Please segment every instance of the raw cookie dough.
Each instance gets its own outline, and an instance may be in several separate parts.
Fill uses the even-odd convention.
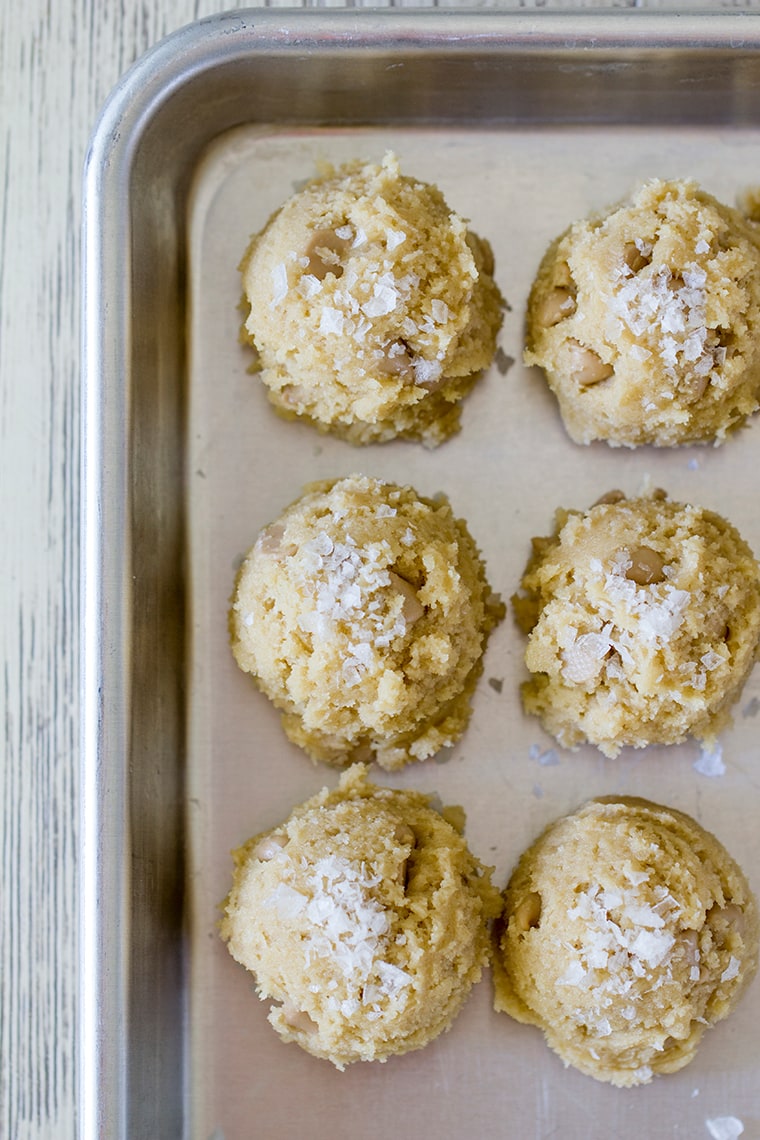
[[[493,278],[493,259],[489,243],[468,231],[466,222],[448,208],[438,188],[400,174],[397,159],[388,153],[380,166],[353,162],[311,181],[274,214],[262,232],[254,236],[241,262],[246,316],[242,336],[256,347],[269,400],[285,418],[301,417],[358,445],[405,436],[435,446],[459,429],[460,402],[493,359],[504,303]]]
[[[528,639],[525,660],[532,677],[523,687],[523,704],[563,746],[572,748],[587,740],[611,758],[624,746],[680,743],[690,734],[710,745],[730,719],[729,708],[738,697],[757,657],[760,640],[760,568],[734,526],[710,510],[669,501],[658,490],[650,497],[626,500],[620,491],[611,493],[586,512],[558,510],[554,535],[534,541],[534,551],[521,582],[523,594],[513,597],[514,612]]]
[[[339,1070],[354,1061],[380,1060],[422,1047],[451,1025],[490,955],[489,921],[500,910],[498,891],[490,884],[490,872],[470,852],[458,829],[429,805],[429,797],[410,791],[393,791],[370,784],[363,765],[355,765],[344,774],[336,791],[325,790],[293,811],[286,823],[251,840],[234,853],[236,868],[220,931],[233,957],[254,974],[260,998],[274,1000],[268,1019],[285,1041],[295,1041],[314,1056],[329,1059]],[[453,809],[459,823],[462,811]]]
[[[756,903],[742,871],[717,840],[688,815],[641,799],[605,797],[552,824],[521,857],[507,887],[494,961],[495,1006],[520,1021],[538,1026],[561,1059],[589,1076],[623,1087],[649,1082],[653,1075],[677,1071],[692,1060],[705,1029],[729,1015],[757,967],[758,919]]]
[[[252,674],[262,691],[281,709],[286,735],[316,759],[339,765],[373,757],[388,770],[428,757],[461,737],[471,713],[470,700],[482,668],[482,657],[489,632],[504,614],[503,604],[489,589],[482,560],[464,522],[454,517],[446,498],[421,498],[413,489],[358,475],[334,481],[314,483],[279,519],[262,531],[239,571],[230,613],[231,648],[241,669]]]
[[[760,230],[736,210],[723,205],[691,181],[653,181],[644,184],[629,200],[605,215],[576,223],[557,239],[546,252],[531,292],[528,306],[526,363],[541,366],[558,401],[562,419],[572,440],[583,445],[600,438],[613,445],[671,446],[712,440],[719,443],[760,406]]]

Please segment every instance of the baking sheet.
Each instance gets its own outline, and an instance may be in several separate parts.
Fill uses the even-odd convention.
[[[185,460],[189,589],[188,604],[186,808],[188,841],[188,1129],[194,1140],[247,1140],[250,1136],[377,1137],[399,1134],[430,1137],[657,1138],[707,1136],[706,1119],[731,1114],[743,1120],[745,1137],[760,1137],[760,983],[754,983],[730,1018],[706,1034],[696,1060],[681,1072],[632,1090],[615,1090],[563,1067],[537,1031],[492,1011],[490,974],[486,973],[450,1032],[419,1052],[340,1073],[275,1036],[247,973],[231,959],[217,935],[218,905],[230,885],[232,846],[285,818],[292,806],[339,778],[334,769],[313,765],[282,733],[277,713],[234,664],[227,644],[226,611],[237,565],[259,531],[312,480],[360,472],[414,485],[423,495],[445,492],[484,552],[492,585],[507,599],[518,583],[534,535],[550,532],[555,507],[586,507],[612,486],[633,495],[648,485],[663,486],[673,498],[704,504],[729,518],[760,554],[760,508],[756,471],[760,424],[756,421],[722,448],[698,447],[666,451],[577,447],[564,434],[553,399],[539,375],[520,364],[524,304],[545,245],[572,221],[621,198],[643,177],[692,177],[728,203],[759,175],[760,141],[757,131],[726,126],[679,128],[594,126],[480,129],[239,129],[217,139],[196,171],[189,211],[189,393]],[[494,247],[497,280],[510,305],[501,334],[499,358],[463,405],[462,433],[433,452],[406,442],[357,449],[275,416],[238,340],[240,283],[236,267],[248,239],[321,160],[378,159],[394,149],[405,172],[438,184],[449,202]],[[503,886],[517,857],[547,823],[592,796],[617,792],[645,796],[688,812],[724,841],[760,893],[757,746],[760,668],[752,674],[722,744],[723,775],[709,777],[695,768],[702,756],[698,744],[624,752],[612,761],[592,748],[562,751],[519,706],[523,640],[509,613],[490,641],[469,730],[458,745],[441,756],[391,775],[373,768],[377,782],[431,792],[466,809],[468,843]]]

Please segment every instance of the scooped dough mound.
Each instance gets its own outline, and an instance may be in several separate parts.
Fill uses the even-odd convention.
[[[525,660],[532,677],[523,687],[523,704],[563,746],[572,748],[587,740],[611,758],[624,746],[680,743],[690,734],[710,745],[730,719],[729,708],[738,697],[757,657],[760,640],[760,567],[734,527],[709,509],[669,501],[659,491],[648,497],[626,500],[620,492],[611,492],[586,512],[558,510],[554,535],[534,541],[534,551],[521,582],[523,593],[513,599],[515,615],[528,637]]]
[[[507,887],[494,964],[495,1006],[520,1021],[538,1026],[565,1064],[599,1080],[625,1087],[649,1082],[653,1075],[677,1071],[692,1060],[705,1029],[729,1015],[757,967],[758,917],[756,904],[742,871],[714,836],[685,814],[638,798],[599,799],[551,825],[521,857]]]
[[[482,657],[489,632],[503,615],[504,606],[490,590],[481,558],[464,522],[454,517],[446,498],[423,499],[412,489],[357,474],[337,481],[314,483],[279,519],[262,531],[239,571],[230,614],[231,647],[240,668],[253,675],[262,691],[281,709],[286,735],[316,759],[339,765],[371,757],[388,770],[428,757],[460,738],[471,714],[470,700],[482,668]]]
[[[448,208],[438,188],[401,174],[395,156],[388,154],[380,166],[353,162],[314,179],[281,207],[251,242],[241,262],[246,316],[242,335],[258,350],[262,378],[275,409],[286,418],[301,417],[358,445],[407,436],[435,446],[459,429],[460,402],[493,358],[504,304],[493,278],[493,258],[489,244],[469,231],[465,221]]]
[[[490,871],[471,855],[458,829],[430,806],[428,797],[418,793],[380,788],[367,781],[365,767],[356,764],[343,775],[337,792],[324,791],[294,810],[285,824],[252,839],[234,853],[236,869],[220,930],[233,957],[254,974],[259,997],[274,1001],[268,1018],[284,1041],[295,1041],[314,1056],[331,1060],[339,1069],[355,1061],[380,1060],[422,1047],[451,1025],[490,955],[489,921],[499,910],[499,894],[490,882]]]
[[[669,446],[708,441],[719,443],[760,406],[760,229],[736,210],[724,205],[689,181],[652,181],[645,184],[628,200],[605,215],[574,223],[547,251],[532,289],[528,305],[526,363],[541,366],[556,397],[566,429],[574,441],[583,445],[597,439],[631,447],[643,444]]]

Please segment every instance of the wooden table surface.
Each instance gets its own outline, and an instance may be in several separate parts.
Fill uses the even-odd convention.
[[[131,62],[162,37],[187,23],[230,7],[221,0],[57,0],[4,0],[0,31],[0,584],[3,679],[0,685],[0,712],[5,730],[5,750],[0,777],[0,855],[2,862],[0,937],[0,1140],[74,1137],[77,1130],[78,919],[79,663],[80,224],[81,174],[87,142],[101,103]],[[625,0],[616,7],[685,7],[674,3]],[[722,8],[758,7],[760,0],[724,1]],[[511,7],[551,7],[539,0]]]

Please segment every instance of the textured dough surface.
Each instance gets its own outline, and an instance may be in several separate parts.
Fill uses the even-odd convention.
[[[650,444],[668,446],[707,441],[721,442],[760,405],[760,230],[736,210],[724,205],[689,181],[654,181],[644,184],[628,201],[604,215],[575,223],[548,248],[529,297],[525,362],[541,366],[557,399],[565,426],[573,441],[585,445],[598,438],[614,445]]]
[[[455,518],[446,499],[423,499],[412,489],[356,474],[338,481],[315,483],[280,518],[261,533],[239,571],[230,613],[231,648],[241,669],[252,674],[263,692],[281,709],[286,735],[316,759],[339,765],[373,757],[388,770],[431,755],[460,737],[466,726],[488,634],[505,610],[489,587],[481,558],[464,522]]]
[[[760,640],[760,569],[747,545],[729,522],[703,507],[670,502],[657,492],[651,497],[626,500],[614,493],[585,512],[558,510],[555,533],[547,539],[534,539],[534,552],[521,582],[523,594],[513,599],[514,610],[528,638],[525,660],[532,677],[523,687],[524,709],[540,717],[545,728],[566,748],[588,741],[611,757],[623,746],[681,743],[689,734],[709,744],[730,720],[729,707],[738,697],[757,657]]]
[[[693,1059],[704,1030],[729,1014],[757,967],[758,919],[756,903],[742,871],[719,842],[688,815],[639,799],[623,797],[597,800],[551,825],[521,857],[507,887],[494,964],[495,1006],[522,1022],[537,1025],[563,1061],[590,1076],[623,1087],[649,1082],[653,1075],[677,1071]]]
[[[264,383],[274,408],[287,418],[301,417],[358,445],[398,437],[418,438],[433,447],[459,429],[459,403],[494,357],[496,337],[501,324],[503,300],[493,279],[493,260],[489,244],[468,231],[466,222],[448,208],[438,188],[401,174],[395,157],[388,154],[381,165],[353,162],[314,179],[286,203],[253,238],[241,262],[246,316],[242,336],[257,348]]]
[[[499,910],[499,894],[490,882],[490,871],[471,855],[459,831],[429,804],[429,797],[415,792],[384,789],[370,783],[361,764],[345,772],[336,791],[324,791],[294,810],[287,821],[272,831],[255,837],[235,852],[234,884],[226,902],[220,931],[233,957],[254,974],[259,997],[274,1001],[268,1018],[284,1041],[294,1041],[316,1057],[329,1059],[340,1069],[354,1061],[380,1060],[421,1047],[450,1027],[490,955],[490,920]]]

